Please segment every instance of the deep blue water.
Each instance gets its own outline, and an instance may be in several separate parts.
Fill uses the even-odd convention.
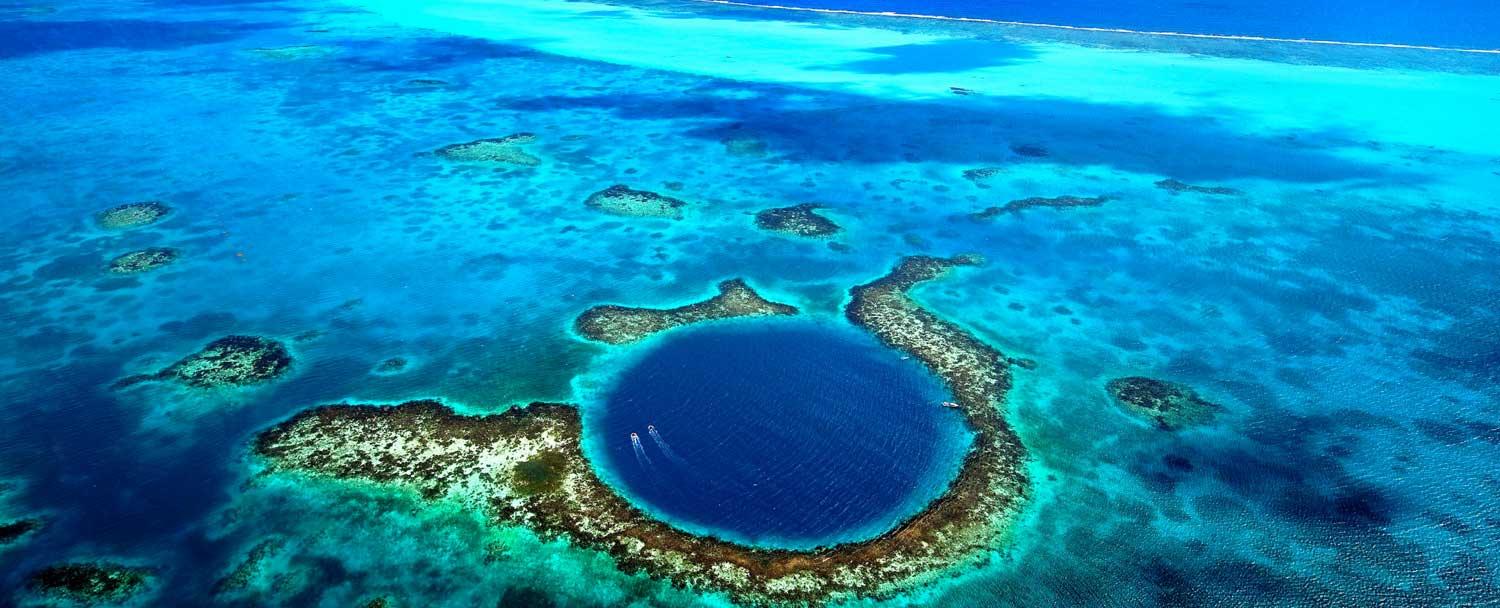
[[[870,337],[851,329],[780,320],[712,327],[671,335],[622,374],[587,432],[607,450],[609,471],[637,498],[676,521],[732,537],[770,545],[805,546],[879,533],[928,502],[954,474],[968,443],[959,412],[940,407],[948,397],[939,384],[913,360],[903,360]],[[639,459],[629,437],[636,432],[643,447]],[[655,426],[665,448],[649,435],[648,425]]]
[[[977,18],[1075,26],[1206,34],[1444,46],[1489,49],[1500,48],[1500,6],[1492,0],[742,0],[757,4]]]

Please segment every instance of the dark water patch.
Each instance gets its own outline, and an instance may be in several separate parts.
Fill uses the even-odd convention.
[[[499,43],[483,39],[455,36],[394,40],[385,39],[367,39],[350,41],[343,43],[351,52],[342,54],[338,60],[345,67],[359,71],[378,72],[432,73],[455,67],[475,64],[491,60],[522,57],[537,57],[538,53],[523,45]]]
[[[818,93],[822,104],[810,110],[799,98],[805,92],[791,87],[726,83],[694,88],[677,95],[620,94],[536,96],[500,100],[501,108],[537,112],[585,109],[603,111],[628,120],[707,119],[714,123],[680,134],[718,142],[724,125],[737,123],[766,142],[770,149],[795,159],[852,163],[908,162],[914,159],[969,165],[995,164],[1029,159],[995,145],[999,142],[1045,147],[1049,157],[1028,160],[1084,166],[1105,165],[1132,172],[1176,175],[1186,179],[1207,181],[1261,176],[1287,182],[1317,182],[1376,177],[1393,182],[1416,182],[1420,177],[1339,157],[1306,144],[1349,140],[1339,132],[1302,132],[1296,146],[1279,137],[1241,132],[1224,126],[1237,123],[1232,117],[1175,117],[1145,107],[1023,97],[968,97],[983,103],[920,102],[880,103],[857,95]]]
[[[122,19],[93,21],[0,21],[0,58],[16,58],[64,51],[109,48],[139,51],[171,50],[230,41],[270,26],[242,21],[162,21]]]
[[[963,423],[958,413],[938,405],[948,398],[930,374],[862,333],[793,320],[694,329],[668,337],[622,375],[585,431],[603,447],[606,468],[651,509],[687,524],[749,541],[778,545],[807,546],[841,540],[848,534],[871,535],[925,505],[957,471]]]
[[[861,50],[879,57],[823,66],[824,69],[859,72],[869,74],[900,74],[958,72],[995,66],[1010,65],[1032,59],[1037,54],[1031,48],[1017,44],[1000,44],[990,41],[957,38],[921,43],[867,48]]]

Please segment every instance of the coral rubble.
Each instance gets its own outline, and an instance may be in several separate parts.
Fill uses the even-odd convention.
[[[541,163],[539,158],[527,152],[523,146],[532,143],[536,140],[536,136],[530,133],[517,133],[498,138],[483,139],[445,146],[435,151],[435,155],[448,160],[466,162],[478,162],[505,163],[526,166],[535,166]]]
[[[592,194],[584,201],[587,206],[613,215],[681,219],[686,202],[649,191],[632,189],[624,185],[618,184]]]
[[[800,236],[815,237],[827,236],[841,232],[841,227],[830,219],[817,213],[816,210],[824,207],[814,203],[803,203],[795,206],[766,209],[755,214],[755,222],[758,227],[764,230],[786,233]]]
[[[145,201],[119,205],[100,212],[95,216],[97,224],[103,228],[113,230],[121,230],[143,226],[158,222],[170,214],[171,208],[165,204],[157,201]]]
[[[1011,201],[1004,206],[990,207],[984,210],[970,215],[973,220],[980,221],[989,220],[1003,214],[1015,214],[1030,208],[1039,207],[1062,208],[1072,208],[1098,206],[1110,201],[1109,197],[1093,197],[1062,196],[1058,197],[1033,197]]]
[[[212,342],[199,351],[154,374],[138,375],[125,378],[115,383],[115,388],[124,388],[141,382],[171,380],[196,388],[215,388],[244,386],[268,381],[280,376],[290,367],[291,357],[285,346],[276,340],[255,336],[231,335]]]
[[[636,341],[653,334],[680,326],[709,320],[742,317],[798,314],[797,308],[764,299],[740,278],[720,282],[717,295],[706,300],[670,309],[639,308],[614,305],[599,305],[586,310],[575,322],[575,330],[587,339],[614,344],[621,344]]]
[[[29,587],[35,592],[46,597],[70,600],[81,604],[117,603],[128,599],[144,590],[153,577],[149,569],[104,562],[78,562],[57,564],[35,571],[29,578]]]
[[[1105,384],[1110,395],[1129,412],[1148,419],[1159,428],[1166,430],[1177,430],[1210,422],[1221,408],[1216,404],[1203,399],[1190,387],[1149,377],[1132,376],[1114,379]]]
[[[1190,184],[1174,179],[1165,179],[1154,183],[1156,187],[1178,194],[1183,192],[1224,196],[1242,194],[1239,190],[1227,187],[1216,187],[1202,186]]]
[[[119,274],[133,274],[147,272],[169,264],[177,260],[180,254],[177,250],[169,248],[148,248],[118,255],[110,261],[107,268],[110,273]]]

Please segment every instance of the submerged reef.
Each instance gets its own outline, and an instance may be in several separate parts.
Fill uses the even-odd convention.
[[[238,591],[246,588],[249,584],[261,571],[264,562],[277,553],[286,545],[286,540],[279,538],[270,538],[257,543],[233,569],[216,583],[213,590],[214,594],[220,594]]]
[[[148,248],[123,254],[112,259],[108,265],[108,272],[116,274],[133,274],[147,272],[169,264],[177,260],[180,255],[177,250],[169,248]]]
[[[1165,179],[1154,183],[1156,187],[1178,194],[1183,192],[1214,195],[1240,195],[1242,192],[1236,189],[1227,187],[1209,187],[1189,184],[1175,179]]]
[[[128,599],[145,589],[153,575],[149,569],[104,562],[80,562],[51,565],[30,575],[28,587],[44,597],[69,600],[84,604],[117,603]]]
[[[530,133],[517,133],[498,138],[483,139],[445,146],[435,151],[435,155],[448,160],[466,162],[480,162],[505,163],[526,166],[537,166],[542,160],[524,150],[523,145],[534,143],[536,136]]]
[[[409,362],[406,358],[400,357],[391,357],[380,362],[372,371],[378,375],[394,375],[404,372],[408,368]]]
[[[1201,399],[1191,387],[1153,378],[1134,376],[1115,379],[1108,382],[1106,388],[1112,397],[1128,411],[1149,420],[1159,428],[1166,430],[1177,430],[1210,422],[1221,408],[1217,404]]]
[[[95,218],[98,225],[103,228],[113,230],[121,230],[143,226],[155,223],[163,219],[171,212],[171,208],[165,204],[157,201],[145,201],[119,205],[105,210],[98,213]]]
[[[683,201],[649,191],[632,189],[624,185],[617,184],[589,196],[585,202],[586,206],[614,215],[641,217],[656,217],[678,219],[682,218],[682,210],[687,204]]]
[[[951,386],[976,439],[948,493],[894,529],[870,540],[807,550],[755,548],[681,531],[643,513],[599,479],[581,450],[582,419],[574,406],[539,402],[491,415],[463,416],[437,401],[415,401],[393,406],[339,404],[309,409],[258,435],[252,449],[267,471],[386,483],[410,489],[426,500],[451,500],[476,508],[498,523],[523,525],[547,537],[562,537],[575,545],[606,552],[624,572],[641,572],[677,585],[722,592],[745,603],[821,603],[856,597],[886,597],[978,560],[1002,538],[1025,495],[1024,450],[1000,412],[1010,383],[1007,358],[958,327],[935,316],[905,294],[918,283],[938,277],[952,266],[977,262],[972,258],[907,258],[886,278],[853,289],[847,318],[875,334],[884,343],[919,358]]]
[[[1033,197],[1011,201],[1003,206],[987,208],[970,216],[977,221],[986,221],[1003,214],[1015,214],[1030,208],[1039,207],[1064,208],[1090,207],[1101,205],[1109,201],[1109,197],[1093,197],[1062,196],[1058,197]]]
[[[793,206],[767,209],[759,212],[754,216],[757,227],[766,230],[810,237],[819,237],[832,235],[841,231],[841,227],[830,219],[817,213],[816,210],[825,207],[814,203],[805,203]]]
[[[306,45],[295,45],[280,47],[259,48],[251,49],[250,53],[265,59],[280,61],[292,61],[321,58],[336,53],[336,49],[322,45],[308,44]]]
[[[114,388],[123,388],[143,382],[172,380],[196,388],[239,387],[268,381],[280,376],[290,367],[291,357],[285,346],[279,341],[256,336],[230,335],[212,342],[199,351],[154,374],[132,376],[116,381]]]
[[[963,178],[970,181],[977,187],[983,189],[990,189],[989,180],[999,175],[1006,173],[1007,169],[1000,167],[982,167],[978,168],[965,170],[962,174]]]
[[[25,518],[3,523],[0,523],[0,548],[15,542],[27,534],[41,528],[43,524],[42,520],[35,518]]]
[[[621,344],[635,341],[656,333],[684,325],[716,319],[776,315],[794,315],[799,312],[796,307],[766,300],[739,278],[718,283],[719,294],[704,301],[669,309],[638,308],[613,305],[599,305],[586,310],[575,322],[575,330],[587,339],[613,344]]]

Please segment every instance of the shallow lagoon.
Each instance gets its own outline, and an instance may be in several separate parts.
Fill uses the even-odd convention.
[[[1427,605],[1496,602],[1495,475],[1497,413],[1497,144],[1495,59],[1483,56],[1070,34],[721,8],[502,1],[482,3],[57,3],[5,17],[0,43],[5,201],[0,366],[0,459],[9,482],[0,514],[45,517],[49,524],[3,550],[5,596],[26,604],[25,573],[60,560],[108,558],[159,569],[152,605],[354,605],[380,593],[405,604],[471,606],[538,596],[569,605],[700,605],[726,602],[618,572],[607,559],[516,528],[487,526],[473,511],[376,488],[256,476],[245,446],[256,432],[314,404],[442,397],[470,412],[493,412],[527,400],[575,400],[611,350],[568,334],[576,314],[600,301],[649,305],[691,302],[724,277],[743,276],[812,314],[837,314],[850,286],[873,280],[904,254],[980,252],[990,263],[918,290],[918,300],[1006,351],[1038,360],[1036,371],[1019,373],[1005,410],[1031,454],[1034,494],[1012,536],[987,563],[890,601],[891,605],[1100,604]],[[165,384],[110,392],[116,378],[156,370],[230,333],[286,339],[294,361],[283,380],[245,390],[203,393]],[[1106,381],[1140,373],[1189,383],[1226,409],[1209,428],[1165,434],[1108,402]],[[618,182],[668,193],[690,203],[683,220],[624,221],[588,210],[586,196]],[[790,239],[757,230],[753,213],[804,201],[821,201],[847,232],[833,240]],[[536,168],[474,166],[433,157],[443,145],[534,132]],[[160,223],[125,233],[99,231],[93,214],[123,202],[164,199],[177,211]],[[215,583],[269,536],[290,539],[243,591],[214,597]],[[113,256],[150,247],[178,249],[173,265],[130,278],[102,271]],[[1022,198],[1109,196],[1098,207],[1039,208],[974,222],[973,214]],[[1218,196],[1157,187],[1167,178],[1240,192]],[[371,374],[392,356],[413,362],[400,374]],[[932,48],[964,50],[959,64],[934,63]]]

